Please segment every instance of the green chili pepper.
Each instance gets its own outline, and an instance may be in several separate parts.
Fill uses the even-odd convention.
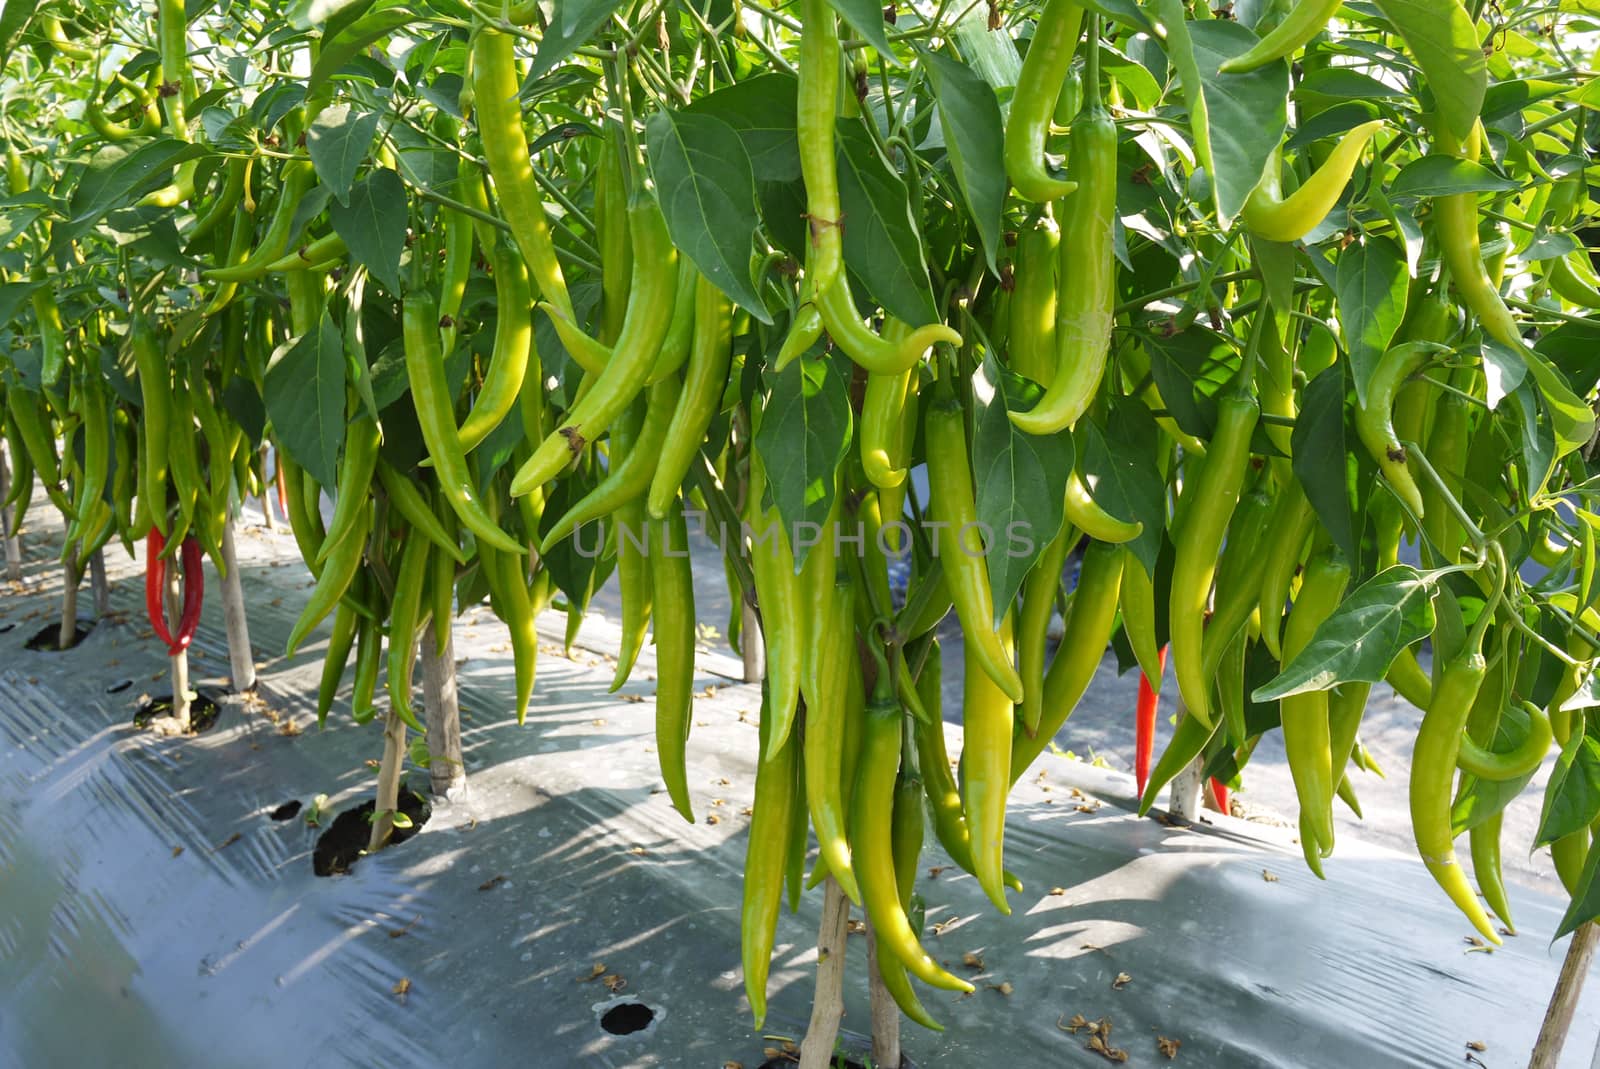
[[[1302,811],[1325,856],[1334,842],[1332,802],[1337,779],[1334,773],[1328,691],[1308,691],[1284,697],[1280,702],[1285,750]],[[1331,547],[1315,554],[1308,563],[1298,597],[1286,624],[1283,641],[1283,662],[1287,664],[1307,645],[1317,629],[1337,608],[1349,579],[1350,565],[1338,549]]]
[[[435,515],[426,498],[413,480],[395,469],[379,455],[374,472],[378,482],[382,486],[390,504],[409,527],[420,533],[457,564],[466,564],[467,558],[441,518]]]
[[[796,126],[810,235],[806,264],[808,280],[815,295],[827,292],[842,276],[842,211],[837,176],[834,142],[841,54],[836,15],[826,0],[801,0],[800,14],[801,28]]]
[[[1087,99],[1085,108],[1073,125],[1069,169],[1080,185],[1062,208],[1059,250],[1055,372],[1043,396],[1029,412],[1011,412],[1012,423],[1029,434],[1051,434],[1073,425],[1088,408],[1100,385],[1111,339],[1116,271],[1114,232],[1116,219],[1118,138],[1115,124],[1103,105],[1098,86],[1098,16],[1090,16],[1085,85]]]
[[[292,656],[311,631],[334,610],[349,589],[360,567],[372,521],[371,508],[361,510],[357,530],[326,558],[310,598],[297,620],[286,644],[285,657]]]
[[[570,320],[576,320],[532,167],[531,153],[523,126],[523,115],[513,36],[485,27],[478,28],[473,39],[472,62],[474,103],[487,166],[502,211],[544,301]]]
[[[891,954],[919,979],[944,990],[971,991],[973,986],[942,969],[921,945],[906,916],[896,878],[892,826],[896,784],[901,761],[902,717],[890,666],[880,647],[868,640],[879,669],[866,710],[864,742],[857,770],[851,808],[850,835],[851,857],[867,914],[875,930],[879,954]],[[983,789],[998,792],[999,818],[1003,830],[1004,798],[1008,785],[1002,773],[998,783],[987,781]],[[967,711],[968,732],[973,730],[974,712],[970,690]],[[1002,694],[1005,729],[1009,734],[1010,706]],[[996,887],[999,880],[997,840],[994,850]],[[980,671],[973,673],[990,691],[994,689]],[[974,774],[968,773],[968,788],[973,789]],[[1000,749],[1002,762],[1009,749]]]
[[[1006,171],[1021,198],[1045,204],[1063,197],[1077,189],[1077,183],[1052,177],[1045,164],[1046,148],[1052,120],[1061,91],[1070,70],[1084,21],[1084,9],[1072,0],[1049,0],[1041,12],[1017,80],[1004,137]]]
[[[1240,497],[1249,464],[1251,438],[1259,413],[1258,403],[1241,381],[1219,398],[1216,428],[1200,475],[1186,482],[1180,502],[1181,524],[1173,530],[1173,542],[1176,547],[1169,605],[1170,657],[1182,700],[1194,716],[1209,724],[1209,680],[1205,678],[1203,633],[1206,608],[1223,540]]]
[[[1298,0],[1295,6],[1281,22],[1247,51],[1224,62],[1220,67],[1220,73],[1245,73],[1259,68],[1296,52],[1325,30],[1330,20],[1340,7],[1342,0]]]
[[[975,877],[988,898],[1003,915],[1011,913],[1003,882],[1003,844],[1007,794],[1016,775],[1010,764],[1013,754],[1013,700],[989,677],[982,662],[982,655],[969,635],[964,643],[965,660],[963,710],[962,804],[971,834]],[[995,630],[1008,656],[1013,630],[1009,614]],[[1046,683],[1046,702],[1052,697]]]
[[[358,633],[361,618],[348,604],[342,603],[338,606],[324,661],[318,688],[317,709],[317,721],[319,729],[325,726],[328,713],[334,701]]]
[[[1039,384],[1048,385],[1056,373],[1056,348],[1057,261],[1061,233],[1047,210],[1036,224],[1019,234],[1014,261],[1013,288],[1008,309],[1008,364],[1014,371]],[[1073,6],[1069,0],[1053,0],[1053,5]],[[1013,104],[1012,121],[1016,120],[1018,103]]]
[[[653,199],[644,196],[628,210],[635,254],[632,297],[622,331],[610,360],[586,396],[579,400],[515,475],[510,491],[516,496],[529,493],[551,479],[602,434],[644,388],[670,321],[676,278],[678,254],[669,241],[661,213]]]
[[[681,507],[675,504],[666,518],[649,523],[649,563],[653,586],[653,608],[657,671],[656,712],[656,744],[661,772],[674,806],[687,821],[694,822],[687,781],[686,744],[691,727],[694,678],[695,609],[694,584],[689,559],[687,528]]]
[[[1450,813],[1450,802],[1463,728],[1486,673],[1486,661],[1470,639],[1466,647],[1445,664],[1419,729],[1413,751],[1409,791],[1411,817],[1417,848],[1430,874],[1485,939],[1498,946],[1501,942],[1455,858]]]
[[[503,531],[485,509],[461,448],[439,346],[437,309],[431,297],[415,294],[405,297],[403,321],[407,374],[423,440],[435,467],[441,490],[462,524],[493,549],[515,555],[525,552],[522,546]]]
[[[321,564],[342,541],[357,531],[360,515],[371,501],[372,485],[378,461],[380,434],[376,421],[362,416],[347,427],[344,452],[337,480],[337,495],[334,514],[328,526],[327,535],[318,552],[317,563]]]
[[[471,452],[503,421],[519,398],[535,344],[529,283],[524,263],[509,246],[503,243],[494,249],[494,271],[497,319],[493,351],[481,388],[469,414],[462,424],[458,435],[464,452]]]
[[[1315,230],[1334,208],[1351,177],[1368,142],[1383,125],[1383,120],[1372,120],[1346,132],[1333,151],[1317,170],[1289,196],[1281,193],[1281,163],[1276,149],[1269,159],[1263,177],[1247,198],[1240,216],[1246,228],[1259,237],[1278,242],[1297,242]]]
[[[1017,665],[1023,684],[1024,697],[1020,709],[1024,730],[1031,735],[1037,732],[1043,714],[1049,626],[1060,594],[1062,574],[1067,558],[1082,536],[1077,529],[1068,524],[1046,547],[1024,581],[1022,603],[1016,629]]]
[[[791,852],[790,826],[796,810],[798,744],[781,743],[773,750],[769,706],[765,691],[760,721],[761,751],[771,756],[758,762],[753,806],[745,860],[741,918],[741,953],[746,990],[757,1030],[765,1020],[767,979]]]
[[[651,517],[663,517],[701,449],[707,430],[720,408],[731,361],[732,305],[715,285],[703,277],[696,278],[693,330],[683,393],[671,418],[650,485],[647,506]]]
[[[802,581],[807,627],[801,685],[806,704],[805,730],[803,736],[807,802],[823,861],[852,902],[860,903],[860,893],[852,869],[847,830],[845,795],[848,783],[846,751],[852,746],[849,707],[852,674],[860,672],[854,636],[854,590],[847,573],[839,572],[831,547],[814,546],[803,565]],[[835,581],[822,585],[831,576]]]
[[[1121,547],[1091,540],[1086,547],[1061,643],[1045,677],[1043,710],[1040,726],[1034,734],[1016,733],[1012,745],[1010,777],[1014,784],[1046,748],[1071,715],[1093,677],[1114,629],[1125,557]]]
[[[984,670],[1013,702],[1023,701],[1024,692],[1021,680],[1000,641],[994,625],[996,614],[977,523],[971,470],[968,458],[965,416],[953,399],[938,403],[927,412],[925,432],[931,494],[930,511],[935,521],[943,526],[954,546],[938,553],[965,636]]]
[[[391,709],[411,729],[423,734],[426,730],[412,708],[412,679],[421,622],[424,589],[429,575],[430,542],[415,532],[406,532],[401,552],[390,609],[387,685]]]
[[[747,522],[751,532],[750,561],[763,625],[762,634],[766,652],[768,711],[772,723],[771,740],[763,756],[769,761],[775,754],[773,747],[782,747],[789,738],[798,704],[803,656],[801,597],[788,536],[776,506],[763,503],[766,485],[764,466],[759,453],[752,452],[746,503]]]

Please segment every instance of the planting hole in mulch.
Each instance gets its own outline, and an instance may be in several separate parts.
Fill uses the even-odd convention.
[[[220,718],[221,707],[214,700],[202,693],[190,702],[190,735],[197,735],[213,728]],[[170,716],[173,708],[172,696],[167,695],[152,698],[139,706],[133,717],[133,726],[141,730],[147,730],[153,721]]]
[[[761,1063],[758,1069],[793,1069],[798,1063],[798,1058],[781,1055]],[[829,1061],[829,1069],[868,1069],[863,1063],[854,1059],[839,1060],[836,1055],[835,1059]],[[907,1060],[902,1060],[902,1069],[909,1069],[911,1063]]]
[[[274,821],[281,822],[289,820],[296,816],[301,811],[302,803],[298,800],[290,800],[272,810],[269,817]]]
[[[50,624],[26,641],[25,648],[31,651],[42,652],[60,652],[74,648],[83,642],[94,631],[95,621],[79,619],[76,623],[72,639],[66,647],[62,647],[59,642],[60,634],[60,623]]]
[[[318,876],[345,875],[365,851],[370,840],[372,816],[376,807],[376,800],[369,800],[356,807],[344,810],[318,839],[313,856],[314,873]],[[414,836],[431,816],[431,806],[420,794],[402,787],[399,795],[400,811],[412,821],[411,828],[394,828],[389,846],[399,845]]]
[[[645,1030],[655,1020],[655,1011],[645,1004],[635,1001],[627,1001],[614,1006],[605,1012],[600,1019],[601,1028],[613,1035],[629,1035]]]

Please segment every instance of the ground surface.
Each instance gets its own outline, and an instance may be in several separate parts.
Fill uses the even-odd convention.
[[[291,661],[276,655],[310,585],[287,534],[247,527],[239,544],[263,689],[257,699],[228,699],[217,730],[193,740],[156,739],[127,727],[141,693],[159,693],[166,659],[139,619],[139,564],[112,552],[113,613],[80,648],[63,655],[23,652],[23,639],[50,618],[59,589],[48,509],[38,507],[23,588],[0,596],[0,1065],[0,1069],[49,1065],[323,1065],[756,1066],[776,1040],[753,1033],[741,993],[737,917],[753,768],[755,695],[730,657],[706,650],[690,751],[695,826],[670,813],[653,765],[650,651],[622,695],[607,694],[616,632],[597,611],[570,659],[560,654],[561,616],[547,615],[535,708],[521,728],[507,714],[511,669],[502,627],[481,607],[457,621],[469,794],[442,804],[414,839],[329,880],[312,877],[310,812],[325,794],[323,819],[370,796],[379,733],[350,723],[342,696],[326,731],[316,732],[311,707],[325,630]],[[923,992],[946,1034],[907,1031],[907,1049],[920,1066],[1105,1065],[1068,1027],[1074,1015],[1114,1020],[1113,1042],[1137,1065],[1160,1065],[1159,1038],[1180,1040],[1179,1066],[1242,1067],[1459,1064],[1473,1042],[1491,1067],[1522,1064],[1565,947],[1548,945],[1561,904],[1531,885],[1511,889],[1525,934],[1490,956],[1463,943],[1467,927],[1435,890],[1404,842],[1403,804],[1384,833],[1401,851],[1344,829],[1325,884],[1307,875],[1286,829],[1215,817],[1211,827],[1183,830],[1132,816],[1129,777],[1049,755],[1014,796],[1006,857],[1026,886],[1006,919],[987,907],[969,877],[924,871],[931,951],[980,986],[970,999]],[[818,895],[780,923],[769,1032],[793,1036],[807,1013]],[[1132,683],[1105,666],[1062,744],[1125,768]],[[227,672],[219,608],[211,598],[194,652],[200,685],[222,687]],[[655,1024],[631,1039],[608,1036],[598,1025],[608,1008],[632,996],[654,1009]],[[1600,1027],[1600,990],[1589,992],[1563,1065],[1583,1069]],[[847,1029],[866,1027],[859,941],[853,941]],[[700,593],[701,621],[725,627],[726,595]],[[1271,761],[1252,766],[1252,793],[1271,802]],[[1371,822],[1382,794],[1362,780]],[[1396,713],[1369,746],[1408,722]],[[271,816],[296,800],[304,808],[281,822]]]

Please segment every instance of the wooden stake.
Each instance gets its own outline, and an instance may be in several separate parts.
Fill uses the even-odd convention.
[[[1556,1069],[1572,1023],[1589,969],[1600,942],[1600,925],[1591,922],[1583,925],[1573,935],[1527,1069]]]
[[[394,830],[392,815],[398,808],[398,791],[406,748],[406,725],[392,709],[385,718],[384,745],[377,786],[375,810],[367,850],[370,854],[379,850],[387,844]]]
[[[104,548],[95,551],[90,559],[89,568],[95,615],[98,620],[111,612],[109,582],[105,567]]]
[[[743,665],[743,680],[747,683],[759,683],[765,675],[765,650],[759,615],[748,601],[742,601],[741,645]]]
[[[14,510],[8,506],[0,510],[0,532],[3,536],[7,578],[11,581],[20,583],[22,579],[20,542],[14,526]],[[0,449],[0,500],[8,499],[11,489],[11,475],[5,452]]]
[[[869,922],[867,934],[869,966],[869,998],[871,1018],[872,1056],[874,1066],[883,1069],[899,1069],[903,1061],[900,1043],[900,1014],[898,1006],[884,985],[877,965],[879,950],[875,931]]]
[[[78,592],[81,584],[82,573],[77,556],[77,549],[73,547],[63,565],[63,576],[64,582],[58,633],[58,649],[64,650],[70,648],[76,635],[77,605]]]
[[[222,599],[229,651],[231,679],[235,692],[248,692],[255,688],[257,681],[234,539],[236,521],[231,515],[224,528],[221,547],[223,560]]]
[[[426,741],[430,757],[429,773],[434,796],[449,797],[465,789],[466,779],[461,740],[459,707],[452,634],[446,632],[444,653],[437,655],[437,635],[434,622],[430,619],[422,637],[422,663],[425,711]]]
[[[189,684],[189,675],[186,648],[170,656],[171,678],[173,692],[171,716],[180,732],[187,735],[191,730],[191,698]],[[174,560],[169,562],[167,586],[165,593],[165,607],[169,631],[175,636],[180,632],[183,602],[183,571]]]
[[[849,910],[849,901],[831,875],[824,883],[825,895],[817,942],[819,958],[813,1005],[807,1032],[802,1042],[798,1069],[826,1069],[830,1066],[844,1009],[843,1001]]]

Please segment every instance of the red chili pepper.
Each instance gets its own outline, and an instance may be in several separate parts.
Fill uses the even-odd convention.
[[[1159,700],[1159,680],[1153,689],[1142,671],[1139,675],[1139,686],[1136,710],[1136,737],[1135,770],[1137,789],[1141,797],[1150,773]],[[1158,670],[1164,670],[1168,648],[1164,646],[1158,651]]]
[[[177,636],[169,645],[169,653],[174,656],[187,649],[196,633],[203,603],[204,583],[201,547],[197,539],[191,536],[185,539],[182,548],[182,560],[184,571],[184,602]]]
[[[1229,801],[1229,789],[1223,782],[1214,777],[1209,780],[1213,799],[1219,811],[1224,814],[1230,814]]]
[[[281,458],[276,456],[275,473],[275,480],[279,512],[284,516],[289,516],[286,504],[286,480]]]
[[[153,525],[147,535],[146,554],[146,581],[145,592],[147,616],[156,636],[171,647],[174,641],[165,619],[163,600],[165,591],[167,566],[163,556],[165,548],[165,538]]]

